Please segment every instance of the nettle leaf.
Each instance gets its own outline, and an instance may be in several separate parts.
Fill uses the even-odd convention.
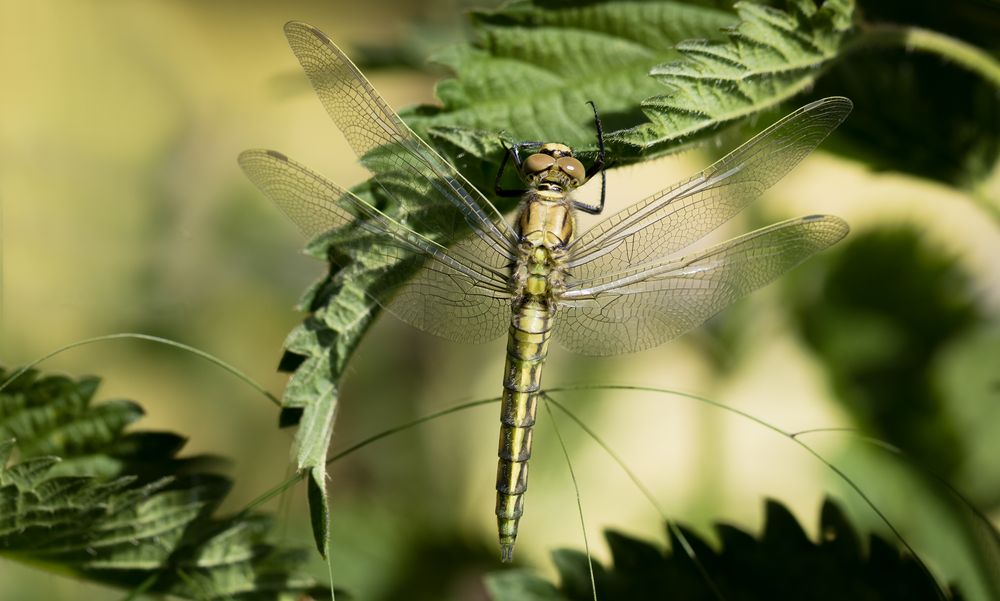
[[[691,40],[677,45],[684,59],[656,67],[650,74],[671,91],[642,101],[642,107],[650,122],[612,135],[612,140],[634,146],[646,155],[658,155],[675,149],[678,143],[713,131],[721,125],[749,117],[805,91],[814,84],[826,65],[838,56],[850,30],[854,4],[852,0],[829,0],[818,7],[812,0],[795,0],[787,11],[749,2],[735,4],[741,23],[728,31],[726,41]]]
[[[570,3],[546,0],[516,2],[495,11],[473,13],[475,45],[452,47],[431,58],[452,70],[456,77],[441,82],[436,89],[444,107],[407,115],[415,130],[434,136],[440,128],[458,128],[477,131],[479,138],[495,138],[501,129],[517,140],[552,140],[590,151],[597,147],[592,112],[585,102],[592,101],[598,106],[607,131],[633,126],[642,120],[639,103],[663,89],[648,73],[658,64],[680,58],[676,45],[689,38],[716,38],[736,21],[731,11],[696,3],[670,2],[606,2]]]
[[[566,3],[553,0],[524,0],[494,11],[472,13],[476,43],[444,50],[434,59],[450,68],[456,75],[437,86],[443,107],[419,107],[402,113],[408,124],[445,154],[474,185],[489,191],[502,153],[501,134],[505,140],[541,139],[557,140],[579,147],[585,155],[596,148],[592,114],[585,101],[592,100],[598,105],[606,131],[634,127],[644,119],[639,102],[663,92],[663,81],[648,77],[651,68],[685,56],[675,48],[686,39],[719,37],[722,30],[738,23],[733,13],[712,2],[687,3],[658,1]],[[364,265],[364,253],[347,256],[336,248],[346,234],[323,238],[310,248],[318,256],[328,256],[337,267],[308,291],[300,306],[314,314],[285,341],[288,351],[298,357],[286,356],[283,368],[296,371],[285,394],[285,424],[332,414],[330,407],[313,409],[314,398],[334,398],[322,380],[337,382],[348,358],[377,312],[375,303],[365,294],[385,265]],[[842,28],[851,4],[827,2],[842,8],[812,9],[815,39],[838,35],[819,26],[826,19]],[[356,191],[398,217],[401,202],[365,184]],[[632,149],[614,156],[621,164],[641,158],[630,128],[617,137]],[[392,191],[407,200],[421,197],[418,190],[406,192],[407,181]],[[779,15],[759,8],[743,8],[744,15]],[[804,15],[810,2],[798,3],[798,11]],[[735,114],[719,116],[719,123],[737,118]],[[316,467],[314,462],[303,463],[300,453],[300,468]],[[498,203],[503,210],[512,208],[512,201]],[[804,47],[807,42],[800,40],[791,46]],[[779,60],[770,56],[772,67]],[[317,431],[317,442],[325,437]]]
[[[557,1],[521,1],[493,12],[474,13],[476,44],[448,49],[431,58],[455,72],[455,78],[442,81],[436,88],[443,107],[422,107],[405,115],[418,133],[451,145],[460,137],[459,150],[491,163],[494,172],[501,150],[498,143],[482,143],[502,130],[517,140],[559,140],[590,156],[597,149],[591,115],[584,104],[592,99],[599,108],[616,165],[627,164],[679,149],[697,139],[714,134],[720,127],[753,116],[809,89],[842,49],[852,29],[854,0],[791,0],[786,11],[750,2],[736,3],[736,14],[700,3],[662,2],[596,2],[575,6]]]
[[[901,553],[896,546],[873,534],[865,546],[838,506],[828,500],[822,508],[820,519],[821,540],[813,543],[785,506],[769,500],[763,532],[757,536],[729,525],[717,525],[716,532],[721,544],[716,549],[689,529],[679,527],[695,552],[698,565],[685,553],[663,549],[660,545],[615,532],[605,533],[613,560],[610,566],[594,563],[597,598],[607,601],[657,599],[713,600],[718,599],[808,599],[820,601],[849,599],[920,600],[960,599],[957,593],[944,594],[926,570],[911,556]],[[593,599],[586,554],[575,551],[557,551],[553,556],[561,583],[557,586],[527,570],[501,572],[488,576],[487,587],[493,600],[582,601]],[[671,531],[670,550],[683,548]]]
[[[26,372],[7,384],[9,374],[0,368],[0,381],[7,385],[0,392],[0,555],[57,571],[128,589],[149,585],[146,591],[192,599],[290,599],[310,595],[329,595],[329,591],[301,570],[305,551],[278,548],[267,542],[273,521],[266,515],[239,515],[229,518],[212,517],[232,485],[227,478],[204,469],[215,461],[208,457],[177,458],[184,439],[172,433],[123,431],[142,416],[142,409],[131,401],[92,402],[100,380],[92,377],[77,379]]]
[[[300,303],[299,309],[311,311],[311,315],[291,332],[285,342],[286,353],[281,362],[281,369],[293,372],[282,398],[281,426],[300,424],[295,440],[297,469],[308,472],[308,496],[316,548],[325,557],[329,543],[329,517],[326,487],[326,458],[337,410],[339,381],[350,357],[377,314],[379,306],[366,292],[378,288],[381,278],[395,277],[396,271],[387,266],[383,255],[366,251],[380,241],[362,227],[346,227],[320,236],[307,247],[307,253],[330,261],[330,274],[311,288]],[[371,190],[365,185],[355,191],[382,206],[395,218],[407,222],[408,218],[400,204],[388,205],[389,199],[377,195],[385,192]],[[412,272],[414,265],[401,266]]]

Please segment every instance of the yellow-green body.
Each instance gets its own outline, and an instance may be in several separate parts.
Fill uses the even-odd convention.
[[[518,221],[521,244],[518,261],[513,276],[515,292],[503,382],[496,507],[502,560],[511,560],[519,522],[523,509],[532,444],[532,430],[536,417],[542,370],[556,313],[555,301],[563,286],[564,269],[563,264],[564,249],[573,237],[574,223],[570,202],[564,190],[533,190],[528,193]]]

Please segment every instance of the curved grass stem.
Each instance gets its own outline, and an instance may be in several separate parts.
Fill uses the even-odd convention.
[[[886,49],[902,49],[909,52],[920,52],[936,56],[978,76],[1000,91],[1000,60],[982,49],[963,40],[935,31],[915,26],[884,23],[861,23],[858,34],[844,45],[840,53],[841,60],[859,52]],[[1000,221],[1000,207],[988,189],[992,186],[988,182],[995,181],[1000,169],[1000,163],[992,167],[992,174],[969,192],[973,200],[996,221]]]
[[[588,569],[592,594],[594,601],[598,601],[597,599],[596,582],[594,572],[594,564],[589,542],[579,486],[572,464],[568,449],[563,438],[554,415],[549,404],[552,400],[548,394],[542,392],[542,398],[546,401],[544,405],[566,461],[570,476],[573,484],[585,550],[588,562]]]
[[[631,385],[580,385],[551,388],[547,392],[598,390],[623,390],[671,395],[698,401],[719,409],[741,416],[794,442],[818,460],[828,469],[849,486],[875,514],[910,554],[933,583],[940,599],[944,600],[948,598],[938,584],[930,570],[903,535],[862,489],[844,472],[795,435],[746,412],[707,398],[692,394],[663,388]]]
[[[327,458],[326,464],[330,465],[377,441],[427,422],[452,414],[484,405],[500,402],[500,397],[475,400],[458,404],[414,419],[371,435]],[[273,498],[307,477],[308,470],[300,470],[294,474],[248,503],[239,513],[241,515],[249,512]]]
[[[841,49],[844,55],[863,50],[887,48],[900,48],[910,51],[924,52],[938,56],[976,74],[1000,89],[1000,62],[983,50],[960,39],[938,32],[914,26],[880,23],[863,25],[859,34]]]
[[[667,517],[656,501],[653,494],[615,451],[589,426],[552,397],[552,393],[606,390],[631,391],[670,395],[696,401],[747,419],[795,443],[819,461],[829,470],[849,486],[891,532],[933,582],[940,599],[947,599],[929,569],[904,536],[863,490],[843,471],[801,439],[804,435],[828,431],[848,431],[844,429],[825,429],[821,428],[792,432],[787,431],[749,413],[697,395],[663,388],[629,385],[581,385],[549,388],[544,394],[547,410],[552,415],[549,402],[571,419],[606,451],[667,522],[688,556],[692,559],[717,598],[725,599],[711,580],[683,533]],[[455,413],[501,401],[498,397],[460,403],[378,432],[330,456],[326,465],[334,463],[380,440],[430,421]],[[305,478],[308,472],[300,471],[252,501],[238,513],[247,513]],[[584,542],[590,564],[591,586],[596,596],[596,583],[588,539],[584,527]],[[575,474],[570,464],[570,474],[576,489],[579,514],[583,525],[583,509]],[[568,462],[568,450],[553,417],[553,425]],[[895,447],[874,440],[891,451]]]
[[[19,377],[41,363],[64,352],[78,347],[101,342],[124,339],[148,341],[172,347],[191,353],[212,363],[222,368],[256,390],[277,406],[281,406],[281,401],[249,376],[234,366],[207,352],[186,344],[157,336],[139,333],[123,332],[93,337],[70,343],[40,357],[16,370],[0,384],[0,392]]]
[[[610,447],[599,435],[577,416],[547,393],[543,393],[546,400],[559,409],[566,415],[606,452],[633,483],[659,514],[661,518],[679,542],[685,554],[692,562],[716,599],[724,601],[725,597],[718,588],[699,559],[690,542],[685,534],[660,506],[653,493],[627,464],[621,456]]]
[[[848,428],[815,428],[794,433],[795,437],[820,434],[851,434],[858,440],[893,456],[940,487],[955,499],[972,520],[973,535],[968,539],[979,552],[974,555],[974,559],[980,563],[983,573],[988,575],[987,586],[991,587],[990,593],[995,597],[1000,589],[1000,573],[997,560],[1000,556],[1000,534],[989,517],[978,508],[950,482],[943,476],[922,465],[900,448],[885,441],[869,436]]]

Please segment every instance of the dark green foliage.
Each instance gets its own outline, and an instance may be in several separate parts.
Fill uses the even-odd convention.
[[[933,387],[945,402],[957,430],[962,434],[960,444],[962,461],[954,481],[976,506],[988,511],[993,511],[1000,506],[1000,483],[997,478],[991,477],[995,470],[996,457],[1000,457],[1000,336],[1000,329],[994,323],[989,327],[981,327],[970,330],[943,349],[935,359]]]
[[[860,158],[878,169],[899,171],[974,191],[993,171],[1000,156],[1000,105],[997,101],[997,88],[976,75],[932,55],[916,54],[897,48],[861,51],[856,60],[839,63],[820,79],[811,96],[819,98],[833,94],[849,96],[857,106],[854,113],[838,130],[842,143],[831,147],[851,158]],[[906,102],[886,102],[886,98],[904,98]]]
[[[699,565],[693,562],[674,535],[670,534],[670,551],[649,542],[611,531],[606,534],[613,565],[594,564],[598,599],[605,601],[659,599],[683,599],[687,601],[797,599],[824,600],[867,599],[910,601],[961,598],[955,593],[945,597],[919,562],[897,550],[897,545],[872,535],[865,545],[835,503],[825,502],[820,517],[821,540],[813,543],[785,507],[774,501],[768,502],[764,530],[758,537],[732,526],[720,525],[715,529],[721,543],[717,549],[689,530],[681,528],[693,548]],[[576,551],[560,551],[553,554],[560,580],[558,588],[528,571],[509,571],[492,574],[487,582],[493,601],[583,601],[593,599],[586,555]]]
[[[1000,27],[1000,3],[995,0],[950,0],[947,4],[947,11],[938,0],[859,0],[859,8],[865,20],[872,23],[905,23],[928,28],[965,40],[991,51],[1000,50],[1000,38],[996,35]]]
[[[927,241],[923,233],[907,227],[860,232],[837,250],[820,259],[808,273],[794,274],[787,289],[793,301],[795,321],[807,343],[822,360],[840,401],[863,431],[902,449],[909,462],[934,479],[951,482],[978,507],[996,507],[1000,493],[994,478],[985,476],[995,469],[997,420],[994,411],[1000,392],[990,384],[996,380],[998,338],[994,328],[988,328],[974,293],[971,279],[954,257]],[[991,591],[996,592],[997,540],[986,522],[938,484],[927,489],[946,508],[952,521],[950,534],[963,539]]]
[[[808,273],[794,274],[790,287],[797,324],[806,342],[824,361],[839,396],[864,430],[905,450],[919,464],[947,477],[953,475],[962,455],[962,436],[944,410],[944,400],[933,382],[934,361],[946,347],[982,321],[967,276],[952,257],[929,245],[921,234],[911,228],[878,229],[856,234],[843,246],[814,263]]]
[[[487,545],[471,543],[459,533],[449,536],[446,531],[427,538],[425,532],[406,553],[407,561],[397,567],[391,586],[387,586],[380,599],[387,601],[402,599],[409,601],[438,601],[442,599],[454,599],[458,600],[483,598],[483,574],[497,565],[497,552],[493,544]]]
[[[329,592],[299,570],[305,551],[279,548],[267,543],[272,518],[258,513],[218,519],[212,515],[229,490],[230,480],[208,469],[218,461],[209,457],[178,458],[184,440],[175,434],[143,431],[125,432],[125,428],[142,417],[142,409],[131,401],[92,402],[100,380],[90,377],[76,380],[29,371],[0,390],[0,555],[128,589],[135,588],[192,599],[290,599],[304,594],[328,596]],[[0,383],[10,374],[0,369]]]

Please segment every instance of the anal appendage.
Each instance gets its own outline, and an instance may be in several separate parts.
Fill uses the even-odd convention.
[[[507,542],[501,542],[500,546],[501,558],[502,563],[511,563],[513,558],[514,542],[505,543]]]

